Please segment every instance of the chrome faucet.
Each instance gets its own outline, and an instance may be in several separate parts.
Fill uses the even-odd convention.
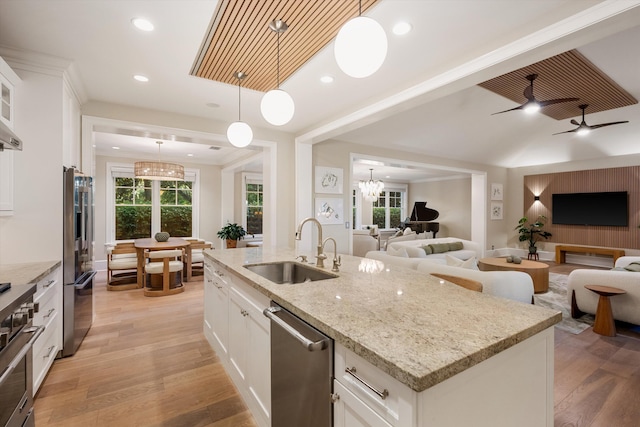
[[[318,235],[317,256],[316,267],[324,268],[324,260],[328,257],[323,253],[322,234],[322,226],[317,219],[312,217],[308,217],[301,221],[297,229],[295,237],[296,240],[301,240],[301,235],[302,229],[305,223],[310,221],[316,223],[318,230]]]
[[[335,272],[339,272],[339,268],[338,268],[341,264],[341,257],[337,257],[337,244],[334,238],[330,237],[329,237],[322,242],[322,247],[324,250],[324,246],[326,242],[330,240],[333,241],[334,247],[334,253],[332,271]]]

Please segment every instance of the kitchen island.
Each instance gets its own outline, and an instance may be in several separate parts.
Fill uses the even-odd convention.
[[[389,391],[389,397],[378,399],[363,386],[349,391],[381,420],[380,425],[414,426],[473,425],[511,425],[528,426],[553,425],[553,325],[561,320],[560,313],[541,308],[466,290],[416,271],[384,265],[378,261],[343,255],[337,278],[293,285],[276,284],[244,268],[248,264],[293,261],[300,253],[289,249],[248,248],[220,251],[204,251],[208,272],[205,284],[205,300],[209,283],[213,285],[213,303],[205,302],[205,335],[223,361],[228,357],[232,380],[246,381],[246,372],[234,373],[233,341],[243,334],[232,319],[234,294],[241,295],[248,304],[239,308],[243,317],[254,320],[247,330],[250,339],[265,330],[268,338],[269,324],[258,316],[271,299],[336,341],[335,373],[336,387],[358,385],[343,373],[345,366],[360,364],[357,371],[369,376],[369,382]],[[268,378],[254,378],[243,396],[260,425],[269,425],[269,409]],[[258,377],[270,364],[262,358],[247,361],[246,366]],[[334,407],[336,426],[349,417],[340,418],[341,410]],[[370,426],[375,424],[363,415],[361,421]],[[249,342],[250,351],[261,351]],[[266,344],[263,335],[255,343]],[[221,326],[225,311],[227,324]],[[343,397],[342,402],[354,402]]]

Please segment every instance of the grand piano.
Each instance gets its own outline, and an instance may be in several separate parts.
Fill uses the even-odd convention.
[[[431,231],[433,234],[434,239],[439,229],[439,222],[433,221],[438,218],[439,214],[438,210],[427,208],[426,206],[427,202],[415,202],[411,215],[404,222],[405,227],[408,227],[417,233],[421,233],[427,231]]]

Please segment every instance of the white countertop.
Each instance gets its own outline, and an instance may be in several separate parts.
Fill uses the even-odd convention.
[[[561,320],[561,313],[547,309],[470,291],[413,270],[384,265],[378,261],[343,255],[338,278],[291,285],[274,283],[244,268],[245,264],[292,261],[301,253],[288,249],[273,249],[264,247],[205,251],[207,257],[241,276],[256,289],[363,358],[416,391],[422,391],[552,326]],[[330,271],[332,254],[328,252],[324,270]],[[309,259],[314,259],[312,253],[305,253]]]

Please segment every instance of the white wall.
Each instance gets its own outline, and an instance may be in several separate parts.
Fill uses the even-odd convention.
[[[62,260],[63,177],[62,173],[63,157],[63,83],[62,74],[49,69],[45,72],[34,71],[34,67],[23,68],[7,60],[22,80],[15,93],[15,132],[24,142],[24,151],[14,153],[14,216],[0,217],[0,264],[19,263],[37,261]]]

